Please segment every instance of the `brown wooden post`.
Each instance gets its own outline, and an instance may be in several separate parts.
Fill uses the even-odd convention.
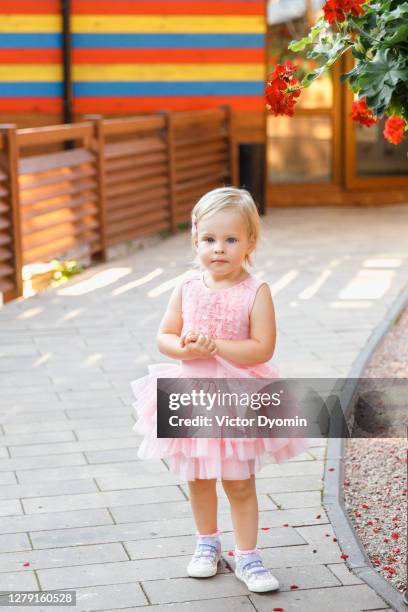
[[[172,112],[169,111],[162,113],[166,119],[166,133],[167,147],[168,167],[169,189],[169,202],[170,224],[170,229],[173,234],[177,233],[178,229],[176,219],[177,202],[176,189],[176,169],[175,148],[174,127],[173,116]]]
[[[230,106],[225,105],[221,107],[226,111],[226,120],[228,144],[228,148],[230,179],[231,185],[239,187],[238,153],[237,144],[235,137],[235,123],[233,111]]]
[[[94,258],[100,261],[106,261],[107,257],[107,224],[106,201],[106,183],[105,160],[105,140],[103,122],[103,115],[85,115],[83,120],[92,122],[94,126],[94,134],[96,145],[94,152],[96,155],[97,175],[98,211],[100,244],[101,248]]]
[[[22,233],[20,213],[19,180],[19,172],[18,168],[19,156],[19,151],[17,139],[16,125],[12,124],[0,124],[0,131],[5,139],[5,157],[6,167],[4,168],[8,176],[9,198],[11,229],[14,275],[15,289],[4,292],[4,301],[8,301],[15,298],[23,295],[23,290],[22,269],[23,263],[22,240]]]

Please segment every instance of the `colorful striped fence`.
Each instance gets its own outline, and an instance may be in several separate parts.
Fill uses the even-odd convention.
[[[190,110],[215,108],[228,103],[237,112],[263,113],[264,108],[265,38],[266,25],[264,0],[72,0],[72,60],[74,113],[131,114],[164,110]],[[63,91],[61,2],[57,0],[0,0],[0,112],[3,120],[6,113],[61,113]]]

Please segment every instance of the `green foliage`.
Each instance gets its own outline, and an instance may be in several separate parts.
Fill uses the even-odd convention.
[[[53,271],[53,278],[52,285],[56,286],[65,282],[73,276],[81,273],[85,269],[77,262],[73,260],[65,261],[54,260],[51,262]]]
[[[399,2],[395,0],[384,0],[361,5],[365,14],[357,17],[347,12],[345,22],[330,24],[321,17],[312,28],[309,34],[299,41],[290,42],[289,48],[297,53],[303,51],[308,47],[312,47],[305,56],[318,61],[319,67],[306,75],[301,82],[302,87],[309,87],[315,80],[335,63],[347,50],[351,48],[355,63],[354,68],[342,77],[342,81],[349,81],[350,86],[360,99],[365,97],[368,105],[376,116],[396,114],[408,121],[408,2]]]

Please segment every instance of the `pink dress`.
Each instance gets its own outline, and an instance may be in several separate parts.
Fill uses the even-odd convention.
[[[247,479],[267,463],[281,463],[308,449],[308,439],[301,438],[157,438],[156,428],[157,422],[156,390],[157,378],[203,377],[210,378],[266,378],[275,379],[279,377],[277,368],[268,363],[246,366],[236,365],[216,355],[212,358],[183,361],[176,364],[163,363],[150,365],[148,375],[130,382],[137,401],[133,405],[139,418],[132,430],[144,435],[137,455],[142,459],[165,458],[170,470],[180,475],[182,480],[208,479],[219,478],[237,480]],[[184,281],[182,288],[182,303],[183,333],[193,330],[221,339],[240,340],[249,338],[250,313],[258,290],[264,282],[250,276],[241,282],[223,290],[211,290],[204,284],[202,272]]]

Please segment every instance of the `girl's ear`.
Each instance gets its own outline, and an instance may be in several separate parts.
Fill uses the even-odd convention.
[[[247,255],[250,255],[254,250],[256,246],[256,242],[253,240],[249,242],[248,250],[247,251]]]

